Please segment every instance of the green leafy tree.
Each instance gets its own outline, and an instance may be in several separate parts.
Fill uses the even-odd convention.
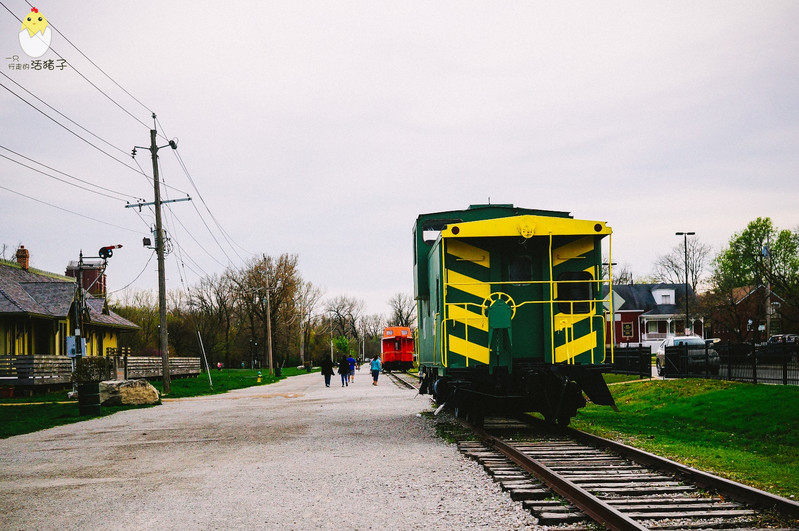
[[[333,343],[336,351],[346,356],[350,356],[353,350],[350,344],[350,340],[346,337],[342,336],[338,336],[333,339]]]
[[[759,340],[757,326],[749,327],[749,321],[756,324],[766,321],[766,300],[773,292],[781,301],[777,316],[790,328],[796,326],[799,309],[799,232],[774,228],[771,218],[758,218],[748,224],[744,230],[734,235],[713,262],[712,291],[707,303],[726,327],[736,333],[740,340],[750,339],[748,328],[753,328],[751,339]],[[745,306],[740,304],[743,296],[758,298]]]

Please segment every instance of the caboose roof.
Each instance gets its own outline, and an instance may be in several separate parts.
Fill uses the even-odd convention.
[[[488,236],[494,237],[511,236],[521,236],[528,238],[535,236],[564,235],[586,235],[590,234],[603,235],[611,234],[611,229],[603,222],[531,215],[520,215],[518,216],[451,224],[446,226],[441,232],[441,238],[454,237],[462,238]]]

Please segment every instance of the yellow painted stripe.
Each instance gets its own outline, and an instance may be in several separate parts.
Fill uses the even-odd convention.
[[[594,242],[592,237],[585,237],[578,239],[563,246],[554,249],[553,254],[553,266],[557,266],[573,258],[580,258],[586,253],[594,249]]]
[[[464,242],[462,240],[452,239],[453,240],[448,240],[446,245],[447,253],[465,261],[470,261],[476,264],[487,268],[490,267],[490,257],[488,252],[484,250]]]
[[[466,358],[475,360],[482,363],[487,364],[489,363],[489,351],[486,347],[473,343],[467,341],[453,335],[448,335],[449,350]]]
[[[575,357],[585,352],[593,350],[596,346],[597,335],[596,332],[592,332],[592,333],[557,347],[555,351],[555,362],[557,363],[566,361]]]
[[[449,305],[449,318],[453,319],[453,320],[481,330],[487,333],[488,329],[488,320],[480,313],[473,312],[463,307],[454,305]]]
[[[487,298],[490,294],[491,290],[490,284],[482,282],[452,270],[445,270],[447,277],[447,284],[460,290],[480,298],[483,299]]]
[[[557,313],[554,317],[555,330],[558,332],[574,326],[578,323],[595,316],[588,314],[573,314]]]

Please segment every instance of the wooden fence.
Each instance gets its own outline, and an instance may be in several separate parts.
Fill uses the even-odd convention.
[[[43,386],[70,383],[72,368],[72,360],[65,356],[37,355],[23,355],[19,356],[0,356],[0,385],[25,386]],[[162,361],[160,357],[116,356],[109,358],[109,378],[155,378],[162,377]],[[201,372],[200,358],[180,357],[171,357],[169,363],[171,376],[180,377],[195,376]]]
[[[71,359],[65,356],[43,355],[21,355],[19,356],[0,356],[0,385],[28,386],[62,384],[69,383],[72,372],[72,364]]]

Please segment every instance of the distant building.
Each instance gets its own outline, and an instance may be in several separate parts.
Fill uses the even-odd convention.
[[[66,355],[67,336],[74,335],[78,320],[75,307],[77,284],[73,278],[30,268],[30,251],[21,246],[16,255],[16,262],[0,260],[0,355]],[[86,355],[106,355],[108,348],[117,348],[119,333],[136,331],[139,326],[108,310],[105,298],[87,295],[85,299],[86,305],[83,315],[83,336],[86,340]],[[97,294],[105,295],[105,278],[96,267],[94,277],[91,273],[84,277],[84,286],[89,278],[96,279],[102,276],[94,285],[102,284],[102,291]]]
[[[615,344],[641,344],[654,349],[664,338],[685,335],[685,296],[686,286],[682,284],[662,284],[653,284],[613,285],[613,309],[615,317],[613,336]],[[689,306],[692,333],[703,337],[704,320],[700,315],[692,313]],[[695,300],[693,290],[688,285],[688,293],[691,301]],[[606,310],[610,310],[610,303],[607,297],[607,288],[605,288]],[[608,322],[608,339],[611,330]]]
[[[799,322],[799,318],[782,297],[764,285],[760,284],[734,288],[722,304],[717,301],[711,319],[711,334],[723,341],[742,342],[763,342],[771,335],[781,333],[795,333],[795,323]]]

